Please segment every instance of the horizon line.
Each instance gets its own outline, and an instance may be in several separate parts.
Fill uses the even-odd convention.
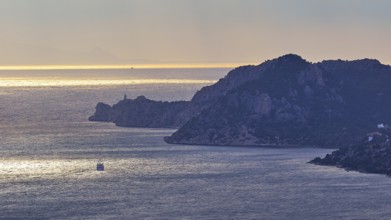
[[[0,70],[89,70],[110,69],[170,69],[203,68],[233,68],[245,65],[253,65],[249,63],[214,63],[208,64],[196,63],[194,64],[136,64],[132,65],[128,64],[122,65],[4,65],[0,65]]]

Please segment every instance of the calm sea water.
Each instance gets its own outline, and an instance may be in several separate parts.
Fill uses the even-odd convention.
[[[170,145],[164,143],[161,139],[175,131],[170,129],[155,129],[121,128],[109,123],[95,123],[87,121],[97,102],[102,101],[112,104],[120,100],[125,93],[130,97],[142,95],[159,100],[189,100],[196,91],[207,84],[205,80],[216,80],[225,74],[227,70],[144,70],[133,72],[104,70],[98,71],[72,71],[50,72],[45,71],[1,72],[0,77],[22,77],[54,78],[65,75],[75,77],[83,76],[100,80],[108,76],[112,79],[139,78],[195,80],[185,83],[139,84],[107,84],[103,81],[92,85],[66,86],[52,83],[19,87],[14,85],[0,87],[0,219],[213,219],[389,219],[391,215],[390,197],[391,178],[384,176],[345,171],[334,167],[324,167],[305,164],[314,157],[322,156],[332,150],[308,148],[287,148],[283,149],[248,147],[225,147]],[[96,160],[104,160],[106,168],[104,172],[96,171]]]

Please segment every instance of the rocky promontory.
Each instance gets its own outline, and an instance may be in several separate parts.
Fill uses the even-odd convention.
[[[359,143],[349,147],[341,148],[331,153],[326,155],[323,159],[318,157],[308,163],[319,165],[332,166],[336,166],[348,170],[352,170],[367,173],[373,173],[391,175],[391,143],[389,137],[390,131],[383,130],[370,133]]]
[[[170,102],[154,101],[150,100],[143,96],[140,96],[135,99],[129,99],[125,98],[113,106],[103,103],[98,103],[94,115],[89,118],[90,121],[111,122],[115,123],[118,126],[132,127],[167,128],[176,128],[185,122],[182,121],[187,119],[185,116],[181,117],[181,113],[189,107],[189,102],[184,101]]]
[[[180,128],[172,135],[165,138],[166,142],[176,144],[231,145],[306,145],[322,147],[330,147],[349,146],[360,141],[362,137],[380,123],[391,124],[389,114],[391,107],[391,67],[372,59],[366,59],[351,61],[335,60],[312,63],[305,60],[297,55],[289,54],[275,59],[266,61],[260,65],[239,67],[229,72],[227,76],[221,79],[215,84],[203,88],[195,94],[190,102],[160,102],[139,98],[132,100],[124,100],[111,107],[102,103],[98,104],[96,114],[89,120],[102,121],[111,121],[121,126],[138,127],[173,127]]]

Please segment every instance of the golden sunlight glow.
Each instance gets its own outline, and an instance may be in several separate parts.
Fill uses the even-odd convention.
[[[248,65],[248,63],[212,63],[208,64],[146,64],[124,65],[44,65],[22,66],[0,66],[0,70],[79,70],[102,69],[133,69],[131,68],[140,69],[149,69],[172,68],[176,69],[183,68],[231,68],[244,65]]]
[[[95,80],[81,79],[68,79],[46,78],[0,78],[0,87],[40,87],[63,86],[88,86],[111,85],[124,85],[147,84],[212,84],[216,82],[215,80],[201,80],[179,79],[123,79],[119,80],[113,79],[99,79]]]
[[[0,165],[0,182],[4,181],[17,181],[30,180],[34,178],[56,179],[61,178],[94,178],[98,177],[99,173],[95,172],[95,160],[89,159],[68,160],[64,159],[49,159],[45,158],[33,159],[28,159],[18,158],[13,159],[1,158]]]

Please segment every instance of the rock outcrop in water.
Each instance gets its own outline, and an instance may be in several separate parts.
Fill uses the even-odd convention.
[[[216,84],[205,87],[198,91],[190,102],[168,103],[150,110],[148,114],[143,111],[134,109],[145,109],[144,105],[135,101],[129,102],[121,102],[111,108],[116,111],[109,110],[109,120],[123,126],[166,127],[180,127],[172,136],[165,138],[165,142],[183,144],[225,145],[307,145],[325,147],[348,146],[359,141],[367,132],[374,129],[374,124],[383,123],[391,124],[389,114],[391,107],[391,68],[375,60],[367,59],[352,61],[345,61],[339,60],[316,63],[310,63],[298,56],[290,54],[263,63],[257,66],[246,66],[237,68],[229,72],[227,76],[219,80]],[[132,120],[147,121],[149,123],[136,123]],[[97,116],[107,117],[103,110]],[[156,119],[160,123],[153,123]],[[121,117],[116,116],[121,112]],[[145,117],[153,118],[152,121]]]
[[[310,163],[318,165],[335,166],[343,168],[347,170],[353,170],[361,172],[370,173],[375,173],[382,174],[391,175],[391,152],[390,131],[383,130],[383,131],[374,132],[375,136],[366,137],[362,142],[349,147],[343,148],[326,155],[323,159],[318,157],[308,163]]]
[[[144,127],[157,128],[162,127],[171,128],[169,127],[175,128],[184,123],[181,116],[189,106],[189,102],[182,101],[174,102],[163,102],[150,100],[143,96],[140,96],[135,99],[125,99],[112,106],[102,103],[97,103],[95,114],[89,118],[90,121],[113,122],[118,126],[135,127]]]

